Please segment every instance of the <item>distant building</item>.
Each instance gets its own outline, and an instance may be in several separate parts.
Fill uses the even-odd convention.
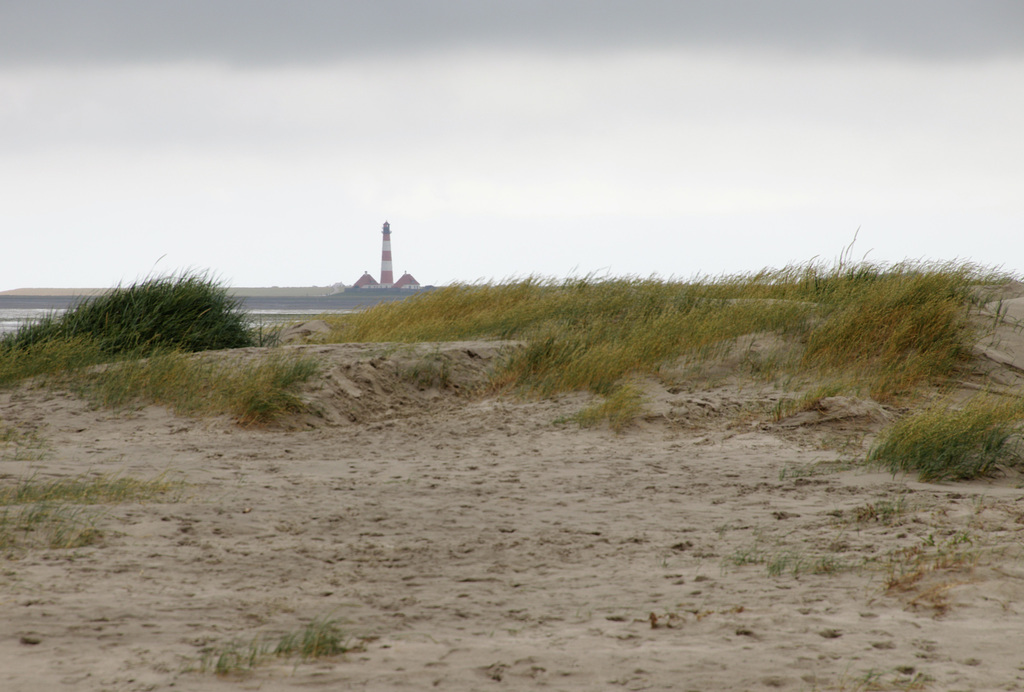
[[[356,281],[354,285],[355,288],[381,288],[380,284],[367,272],[364,272],[361,278]]]
[[[397,288],[410,289],[415,290],[420,288],[420,283],[406,271],[394,285]]]

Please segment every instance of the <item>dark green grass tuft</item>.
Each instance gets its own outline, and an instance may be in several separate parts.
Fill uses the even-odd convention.
[[[294,385],[312,376],[319,369],[314,360],[273,354],[247,362],[217,362],[190,357],[195,352],[252,346],[264,336],[251,330],[238,302],[204,274],[187,273],[153,279],[125,288],[121,286],[104,295],[86,300],[59,316],[51,316],[0,339],[0,387],[32,377],[84,393],[100,405],[119,407],[139,403],[165,404],[184,414],[229,413],[244,425],[263,425],[282,415],[306,408],[294,392]]]
[[[105,294],[82,301],[60,316],[49,316],[0,339],[0,352],[15,350],[24,351],[46,344],[76,341],[88,342],[108,356],[172,349],[189,352],[241,347],[254,345],[254,338],[236,300],[205,274],[185,273],[180,275],[152,279],[127,287],[120,286]]]

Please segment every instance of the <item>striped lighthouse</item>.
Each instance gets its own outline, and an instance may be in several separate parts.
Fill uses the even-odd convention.
[[[389,223],[385,221],[382,230],[383,237],[380,288],[392,288],[394,284],[390,237],[391,232]]]

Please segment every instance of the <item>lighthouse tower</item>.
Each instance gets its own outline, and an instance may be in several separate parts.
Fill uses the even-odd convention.
[[[392,288],[394,284],[392,261],[390,237],[391,232],[389,223],[385,221],[382,231],[383,237],[380,288]]]

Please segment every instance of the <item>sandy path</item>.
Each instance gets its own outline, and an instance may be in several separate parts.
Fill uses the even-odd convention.
[[[552,402],[459,399],[403,416],[290,432],[244,431],[227,422],[180,419],[157,407],[121,415],[91,410],[76,399],[33,390],[0,393],[0,418],[22,429],[38,428],[49,444],[43,460],[0,460],[2,480],[113,471],[147,479],[165,471],[189,483],[181,502],[120,505],[99,509],[106,538],[100,545],[68,551],[34,550],[0,561],[4,614],[0,629],[0,669],[6,690],[445,689],[796,689],[1020,689],[1024,567],[1019,561],[1024,505],[1014,479],[946,486],[920,483],[857,469],[808,476],[812,464],[839,457],[768,426],[725,420],[695,428],[654,420],[621,435],[551,423],[581,406],[578,397]],[[293,631],[316,616],[339,619],[359,649],[318,662],[272,661],[246,676],[223,678],[197,669],[205,648]],[[865,515],[880,502],[903,503],[892,524]],[[929,561],[917,579],[893,580],[900,569],[912,574],[916,556]],[[787,569],[772,577],[767,566],[788,559]]]

